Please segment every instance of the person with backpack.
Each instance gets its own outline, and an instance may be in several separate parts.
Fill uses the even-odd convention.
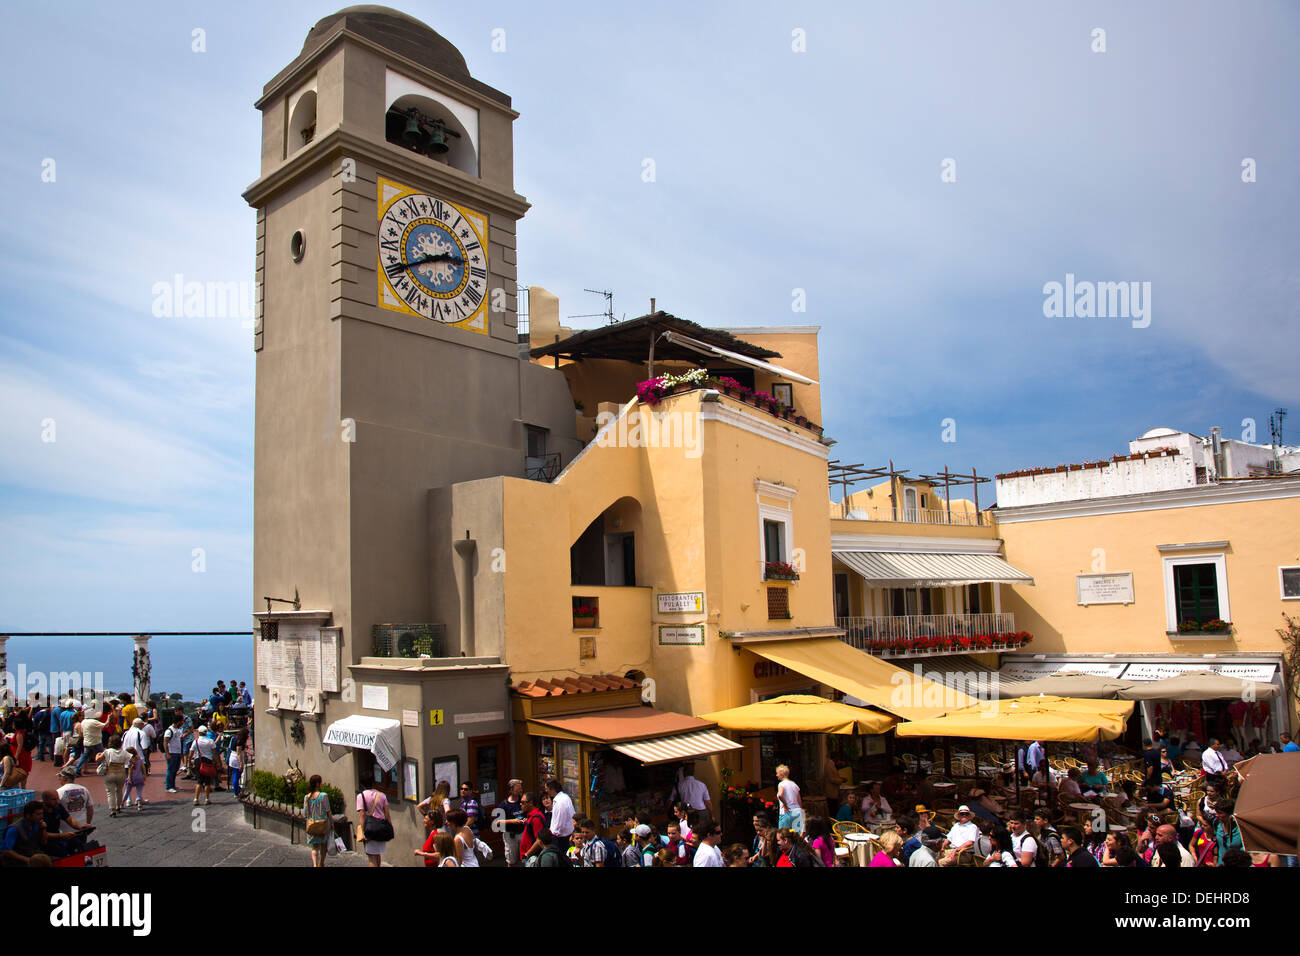
[[[177,775],[180,769],[184,750],[185,736],[183,715],[178,711],[173,717],[172,725],[163,733],[163,741],[167,758],[167,768],[165,776],[165,788],[167,793],[174,793],[178,792],[176,787]]]
[[[35,760],[44,763],[47,752],[53,761],[54,753],[54,742],[57,729],[57,711],[51,698],[47,697],[46,706],[35,713],[34,722],[38,737],[38,746]]]
[[[1038,843],[1029,831],[1025,815],[1020,812],[1013,812],[1008,819],[1008,829],[1010,833],[1010,850],[1017,866],[1026,867],[1034,867],[1039,865]]]
[[[1065,853],[1057,830],[1053,827],[1049,813],[1046,809],[1040,809],[1035,812],[1034,821],[1037,828],[1037,834],[1035,838],[1036,846],[1037,865],[1041,867],[1061,867],[1065,860]]]
[[[543,828],[538,836],[535,846],[540,847],[539,851],[530,855],[528,859],[537,861],[525,863],[528,866],[533,866],[543,868],[569,868],[571,864],[566,858],[564,853],[557,847],[555,839],[549,828]]]
[[[583,833],[582,866],[587,867],[620,868],[622,864],[621,852],[614,841],[605,837],[598,836],[595,822],[590,819],[584,819],[578,824]]]

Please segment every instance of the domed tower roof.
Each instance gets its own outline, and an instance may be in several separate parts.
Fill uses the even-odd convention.
[[[509,96],[471,77],[464,56],[453,44],[422,22],[402,12],[380,5],[357,5],[342,9],[318,21],[309,32],[299,58],[318,46],[340,26],[420,65],[506,105],[510,103]]]
[[[1174,429],[1167,427],[1157,427],[1148,430],[1140,436],[1139,440],[1152,438],[1177,436],[1181,433]]]

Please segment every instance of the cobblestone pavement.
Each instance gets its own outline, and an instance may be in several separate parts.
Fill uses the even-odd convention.
[[[107,847],[108,867],[207,866],[275,866],[310,867],[310,849],[304,844],[290,844],[287,839],[265,830],[256,830],[244,821],[242,806],[229,791],[213,793],[210,807],[194,807],[192,781],[178,781],[178,794],[167,794],[163,788],[161,776],[155,773],[146,783],[146,803],[140,811],[133,806],[114,818],[110,817],[102,778],[92,775],[83,776],[77,781],[90,790],[95,804],[94,838]],[[36,763],[29,788],[39,790],[58,787],[58,782],[49,763]],[[350,852],[329,855],[326,866],[366,866],[365,854]]]

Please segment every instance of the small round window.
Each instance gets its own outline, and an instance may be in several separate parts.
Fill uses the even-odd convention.
[[[290,244],[293,261],[298,262],[302,261],[305,254],[305,238],[302,231],[300,230],[293,233]]]

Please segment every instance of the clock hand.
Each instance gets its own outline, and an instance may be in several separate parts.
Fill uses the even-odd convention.
[[[385,267],[386,273],[391,277],[395,277],[408,268],[435,262],[447,262],[457,265],[464,265],[464,259],[450,254],[438,254],[407,262],[399,262],[391,264]]]

